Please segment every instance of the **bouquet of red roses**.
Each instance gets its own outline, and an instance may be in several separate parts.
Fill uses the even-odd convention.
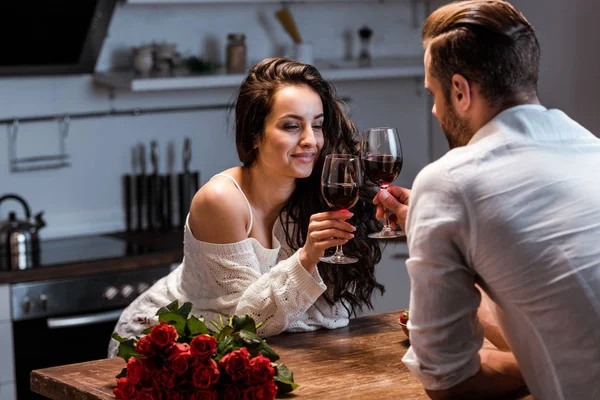
[[[280,357],[256,332],[257,326],[250,316],[233,316],[225,323],[220,316],[220,322],[210,321],[215,329],[209,328],[200,317],[188,316],[192,308],[191,302],[178,307],[178,301],[174,302],[158,310],[159,323],[144,330],[141,337],[126,340],[115,333],[112,338],[120,342],[118,354],[128,364],[117,377],[117,385],[114,391],[116,399],[189,399],[266,400],[290,392],[300,386],[294,382],[292,372],[283,365],[275,363]]]

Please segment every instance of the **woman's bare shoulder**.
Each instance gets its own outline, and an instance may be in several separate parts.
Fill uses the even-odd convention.
[[[198,240],[211,243],[234,243],[248,238],[247,232],[250,216],[248,205],[243,195],[230,178],[219,176],[215,176],[203,186],[195,195],[192,201],[190,209],[189,226],[194,236]]]

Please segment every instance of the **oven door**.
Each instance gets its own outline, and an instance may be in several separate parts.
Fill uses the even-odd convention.
[[[32,370],[49,367],[106,358],[109,341],[116,323],[123,309],[116,309],[98,313],[73,315],[55,318],[48,318],[19,321],[13,323],[13,329],[17,399],[21,400],[46,398],[30,391],[30,374]]]
[[[15,368],[18,400],[42,398],[30,392],[30,374],[31,370],[106,358],[113,329],[123,309],[140,294],[161,278],[167,275],[171,269],[169,265],[149,269],[57,280],[12,284],[11,289],[11,303]]]

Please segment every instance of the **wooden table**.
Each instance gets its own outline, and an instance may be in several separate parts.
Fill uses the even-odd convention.
[[[410,344],[397,323],[398,312],[393,312],[353,319],[345,328],[304,333],[285,333],[266,340],[281,356],[280,362],[286,364],[294,373],[294,380],[301,385],[290,397],[313,399],[424,399],[428,398],[419,382],[401,361]],[[114,358],[32,371],[31,376],[31,390],[53,399],[114,399],[112,391],[116,384],[115,377],[126,364],[121,358]],[[534,399],[530,396],[520,396],[519,399]]]

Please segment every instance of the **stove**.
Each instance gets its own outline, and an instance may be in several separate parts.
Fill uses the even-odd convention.
[[[15,386],[18,400],[42,399],[29,390],[29,375],[32,369],[89,361],[106,357],[108,344],[115,324],[123,309],[138,296],[171,271],[174,265],[159,265],[153,267],[117,272],[96,273],[82,276],[48,279],[10,284],[11,319],[13,344]],[[175,233],[170,239],[168,234],[134,238],[122,238],[115,236],[91,236],[44,240],[40,241],[40,254],[28,268],[49,268],[71,264],[81,264],[76,267],[85,268],[85,262],[101,262],[107,264],[107,271],[111,271],[110,263],[124,257],[149,254],[163,250],[171,250],[181,242],[181,236]]]
[[[68,264],[118,258],[175,248],[172,241],[167,240],[163,241],[157,240],[139,243],[121,238],[109,236],[83,236],[66,238],[44,240],[40,241],[40,249],[39,254],[28,256],[27,262],[19,263],[18,269],[42,268]],[[8,258],[0,257],[0,271],[11,269]]]

